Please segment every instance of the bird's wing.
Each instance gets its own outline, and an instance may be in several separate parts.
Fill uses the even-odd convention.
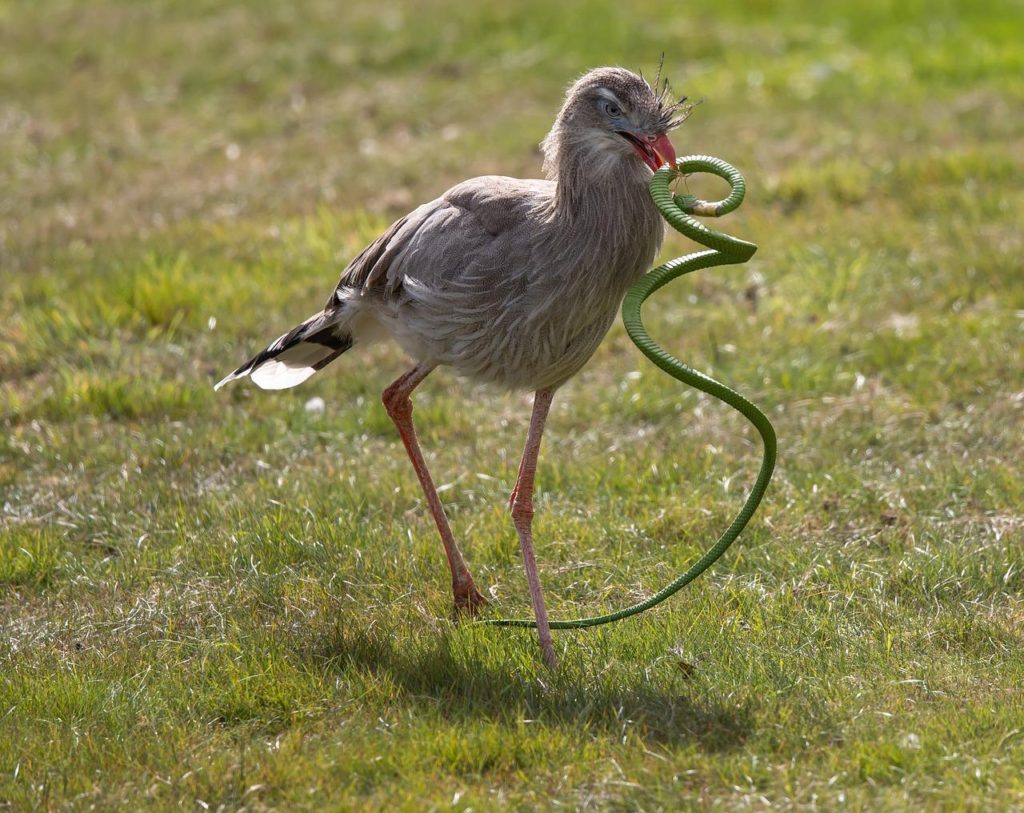
[[[386,274],[396,248],[404,242],[400,236],[412,217],[415,224],[415,217],[424,206],[394,222],[377,238],[363,249],[349,264],[342,273],[335,293],[347,289],[367,289],[374,286],[382,276]],[[333,294],[328,303],[328,307],[335,305],[335,298]]]
[[[508,265],[509,260],[527,261],[530,247],[524,244],[523,236],[532,232],[530,221],[538,216],[539,205],[554,192],[551,182],[488,176],[464,181],[435,200],[421,206],[394,223],[350,263],[341,276],[336,293],[358,289],[363,291],[378,290],[386,296],[395,294],[407,279],[432,288],[444,288],[496,272]],[[516,257],[509,257],[509,240],[517,244]]]

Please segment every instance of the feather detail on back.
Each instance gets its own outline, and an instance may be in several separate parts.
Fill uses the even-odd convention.
[[[649,267],[661,242],[663,224],[645,189],[648,172],[638,160],[600,178],[573,177],[589,189],[588,207],[557,207],[555,182],[488,176],[465,181],[395,223],[345,269],[333,300],[368,315],[415,360],[451,366],[462,375],[512,389],[558,386],[583,366],[607,331],[627,287]]]
[[[342,274],[336,290],[347,289],[357,289],[365,291],[375,286],[380,278],[386,274],[394,255],[404,242],[396,238],[410,219],[414,219],[418,212],[425,207],[420,206],[416,211],[397,220],[382,234],[370,244],[351,261]],[[327,308],[337,303],[333,296],[328,302]]]

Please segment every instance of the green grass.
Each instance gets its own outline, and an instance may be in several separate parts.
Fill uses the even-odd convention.
[[[0,807],[12,809],[724,809],[1024,809],[1024,420],[1023,133],[1024,9],[1019,2],[718,3],[335,3],[0,1]],[[557,634],[562,667],[549,675],[531,633],[451,624],[444,558],[410,468],[378,396],[405,361],[386,346],[352,356],[298,390],[270,394],[242,385],[214,395],[210,385],[249,353],[319,307],[346,261],[394,217],[464,177],[489,172],[536,176],[537,149],[569,80],[588,67],[613,62],[652,71],[662,50],[676,88],[704,101],[674,138],[679,153],[716,153],[746,173],[749,201],[721,227],[761,246],[750,265],[701,273],[659,293],[647,310],[650,332],[677,355],[735,386],[769,411],[780,435],[780,469],[754,523],[711,572],[655,612],[605,629]],[[760,459],[755,435],[728,409],[657,374],[616,327],[589,366],[557,395],[539,471],[537,549],[552,616],[590,614],[647,596],[692,562],[738,511]],[[439,371],[416,399],[421,438],[491,614],[520,615],[530,611],[514,533],[504,508],[528,421],[529,399],[465,384]],[[720,188],[696,178],[690,189],[710,197]],[[314,395],[327,401],[322,415],[304,409]],[[672,237],[666,257],[688,249]]]

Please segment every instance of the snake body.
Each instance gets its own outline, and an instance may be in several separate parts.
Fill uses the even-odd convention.
[[[573,629],[603,625],[638,614],[664,601],[706,571],[738,537],[760,504],[774,470],[777,446],[774,428],[762,411],[740,394],[705,374],[691,368],[660,347],[649,335],[642,322],[641,311],[644,301],[660,288],[679,277],[697,270],[723,265],[742,264],[751,258],[757,249],[756,245],[707,228],[694,217],[719,217],[734,211],[741,203],[745,194],[745,180],[735,168],[718,158],[700,155],[679,158],[675,167],[662,167],[651,179],[649,192],[664,218],[675,230],[704,246],[705,250],[670,260],[649,272],[629,289],[623,301],[622,316],[627,333],[644,355],[659,368],[682,383],[712,395],[737,410],[752,423],[761,436],[763,444],[762,464],[753,487],[738,514],[712,547],[683,573],[665,587],[642,602],[603,615],[571,620],[551,620],[552,629]],[[715,174],[731,184],[731,192],[724,200],[707,203],[689,195],[674,195],[669,186],[678,175],[699,173]],[[536,627],[533,619],[487,619],[478,623],[509,627]]]

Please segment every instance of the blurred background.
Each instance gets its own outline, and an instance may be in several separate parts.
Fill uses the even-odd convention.
[[[619,64],[654,74],[661,56],[677,91],[704,102],[678,136],[680,152],[722,149],[749,174],[759,206],[801,203],[805,196],[838,196],[844,204],[892,205],[894,195],[921,206],[923,181],[982,182],[1010,160],[1019,126],[1021,8],[1017,2],[721,3],[713,9],[676,3],[568,2],[564,3],[320,2],[231,4],[198,0],[135,3],[50,1],[2,4],[2,232],[5,269],[24,270],[33,263],[20,247],[157,231],[187,220],[251,220],[311,213],[321,207],[394,215],[462,178],[488,172],[537,175],[537,148],[571,79],[596,64]]]

